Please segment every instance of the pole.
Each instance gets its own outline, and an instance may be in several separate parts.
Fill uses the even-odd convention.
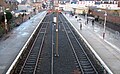
[[[103,35],[103,40],[105,37],[105,35],[106,23],[107,12],[105,11],[104,17],[105,16],[104,22],[104,26]]]
[[[56,56],[58,57],[59,56],[58,51],[58,6],[59,0],[58,1],[56,5],[57,6],[56,13],[57,13],[56,16]]]
[[[86,10],[86,18],[86,20],[88,16],[87,15],[88,15]]]
[[[5,31],[6,35],[8,31],[7,23],[6,14],[6,12],[4,12],[5,24]]]
[[[56,21],[56,56],[60,56],[58,54],[58,11],[57,9],[57,13],[56,18],[57,16]]]
[[[88,12],[86,10],[86,22],[88,25]]]

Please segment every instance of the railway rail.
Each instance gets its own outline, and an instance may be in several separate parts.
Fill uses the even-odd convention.
[[[47,25],[49,24],[44,24],[44,23],[43,21],[42,26],[34,42],[28,55],[21,69],[19,74],[28,73],[30,74],[31,73],[35,74],[37,65],[38,65],[39,57],[41,54],[42,49],[44,42],[46,32],[47,28]]]
[[[87,52],[86,54],[86,49],[87,49],[81,42],[79,35],[77,34],[73,28],[65,18],[63,15],[59,13],[58,18],[58,45],[56,45],[56,27],[55,23],[51,22],[53,21],[53,17],[56,17],[57,14],[55,13],[48,13],[40,25],[40,27],[34,38],[32,41],[32,43],[30,45],[23,54],[26,54],[20,58],[23,60],[19,60],[15,67],[14,68],[13,72],[10,74],[104,74],[100,66],[92,63],[96,63],[91,59],[95,59],[90,57],[89,56]],[[55,57],[56,51],[56,46],[58,46],[58,52],[59,56],[57,57]],[[97,64],[98,62],[96,60]]]
[[[98,74],[98,73],[95,68],[93,64],[91,62],[88,56],[84,50],[84,49],[81,45],[77,38],[74,34],[72,30],[68,24],[70,23],[66,22],[67,21],[62,15],[61,17],[62,19],[60,20],[64,21],[62,25],[64,26],[64,29],[65,31],[70,44],[75,57],[78,64],[78,66],[82,74]]]

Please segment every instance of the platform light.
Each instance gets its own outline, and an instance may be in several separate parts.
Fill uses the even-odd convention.
[[[5,23],[5,27],[6,33],[8,32],[7,23],[6,12],[4,12]]]
[[[103,34],[103,40],[105,37],[106,32],[105,34],[106,27],[106,23],[107,17],[107,12],[104,10],[98,10],[100,13],[100,11],[104,11],[104,17],[105,15],[104,20],[104,25],[103,29],[104,27]]]

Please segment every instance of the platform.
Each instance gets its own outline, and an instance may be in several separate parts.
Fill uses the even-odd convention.
[[[28,20],[20,25],[21,26],[17,27],[10,32],[4,37],[0,40],[0,74],[4,73],[2,74],[4,74],[6,70],[7,70],[18,54],[23,46],[26,42],[34,30],[38,24],[44,17],[46,15],[46,11],[42,11],[44,12],[41,12],[30,18],[32,19]]]
[[[102,38],[103,28],[98,26],[98,22],[97,24],[96,21],[94,26],[91,25],[91,20],[86,26],[85,23],[86,19],[80,15],[81,21],[76,21],[78,20],[74,17],[68,16],[70,15],[65,15],[66,17],[74,28],[75,28],[78,33],[86,42],[93,52],[98,58],[104,66],[105,68],[109,70],[111,74],[119,74],[120,72],[120,44],[120,40],[119,36],[114,35],[111,31],[107,30],[105,39]],[[46,12],[41,12],[33,17],[29,20],[22,24],[18,27],[16,28],[3,38],[0,42],[0,74],[5,73],[5,72],[9,67],[16,57],[20,51],[21,49],[28,39],[38,24],[44,17],[46,14]],[[82,22],[83,28],[82,26],[82,30],[80,30],[79,26],[79,22]]]
[[[82,20],[77,21],[77,18],[73,17],[75,16],[71,16],[68,14],[65,15],[63,12],[64,15],[71,24],[76,30],[79,34],[84,40],[87,43],[91,50],[97,57],[103,65],[109,72],[111,74],[120,74],[120,40],[119,36],[114,35],[113,32],[114,31],[106,30],[106,35],[104,39],[103,39],[102,35],[103,31],[103,27],[101,27],[100,28],[99,23],[95,22],[94,25],[94,27],[91,23],[91,21],[87,22],[89,23],[85,25],[86,18],[85,18],[82,16],[77,16]],[[82,30],[80,30],[80,21],[82,24]],[[116,38],[117,36],[117,40]]]

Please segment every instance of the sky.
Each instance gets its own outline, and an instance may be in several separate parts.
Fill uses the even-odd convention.
[[[21,0],[17,0],[17,1],[21,3]]]

